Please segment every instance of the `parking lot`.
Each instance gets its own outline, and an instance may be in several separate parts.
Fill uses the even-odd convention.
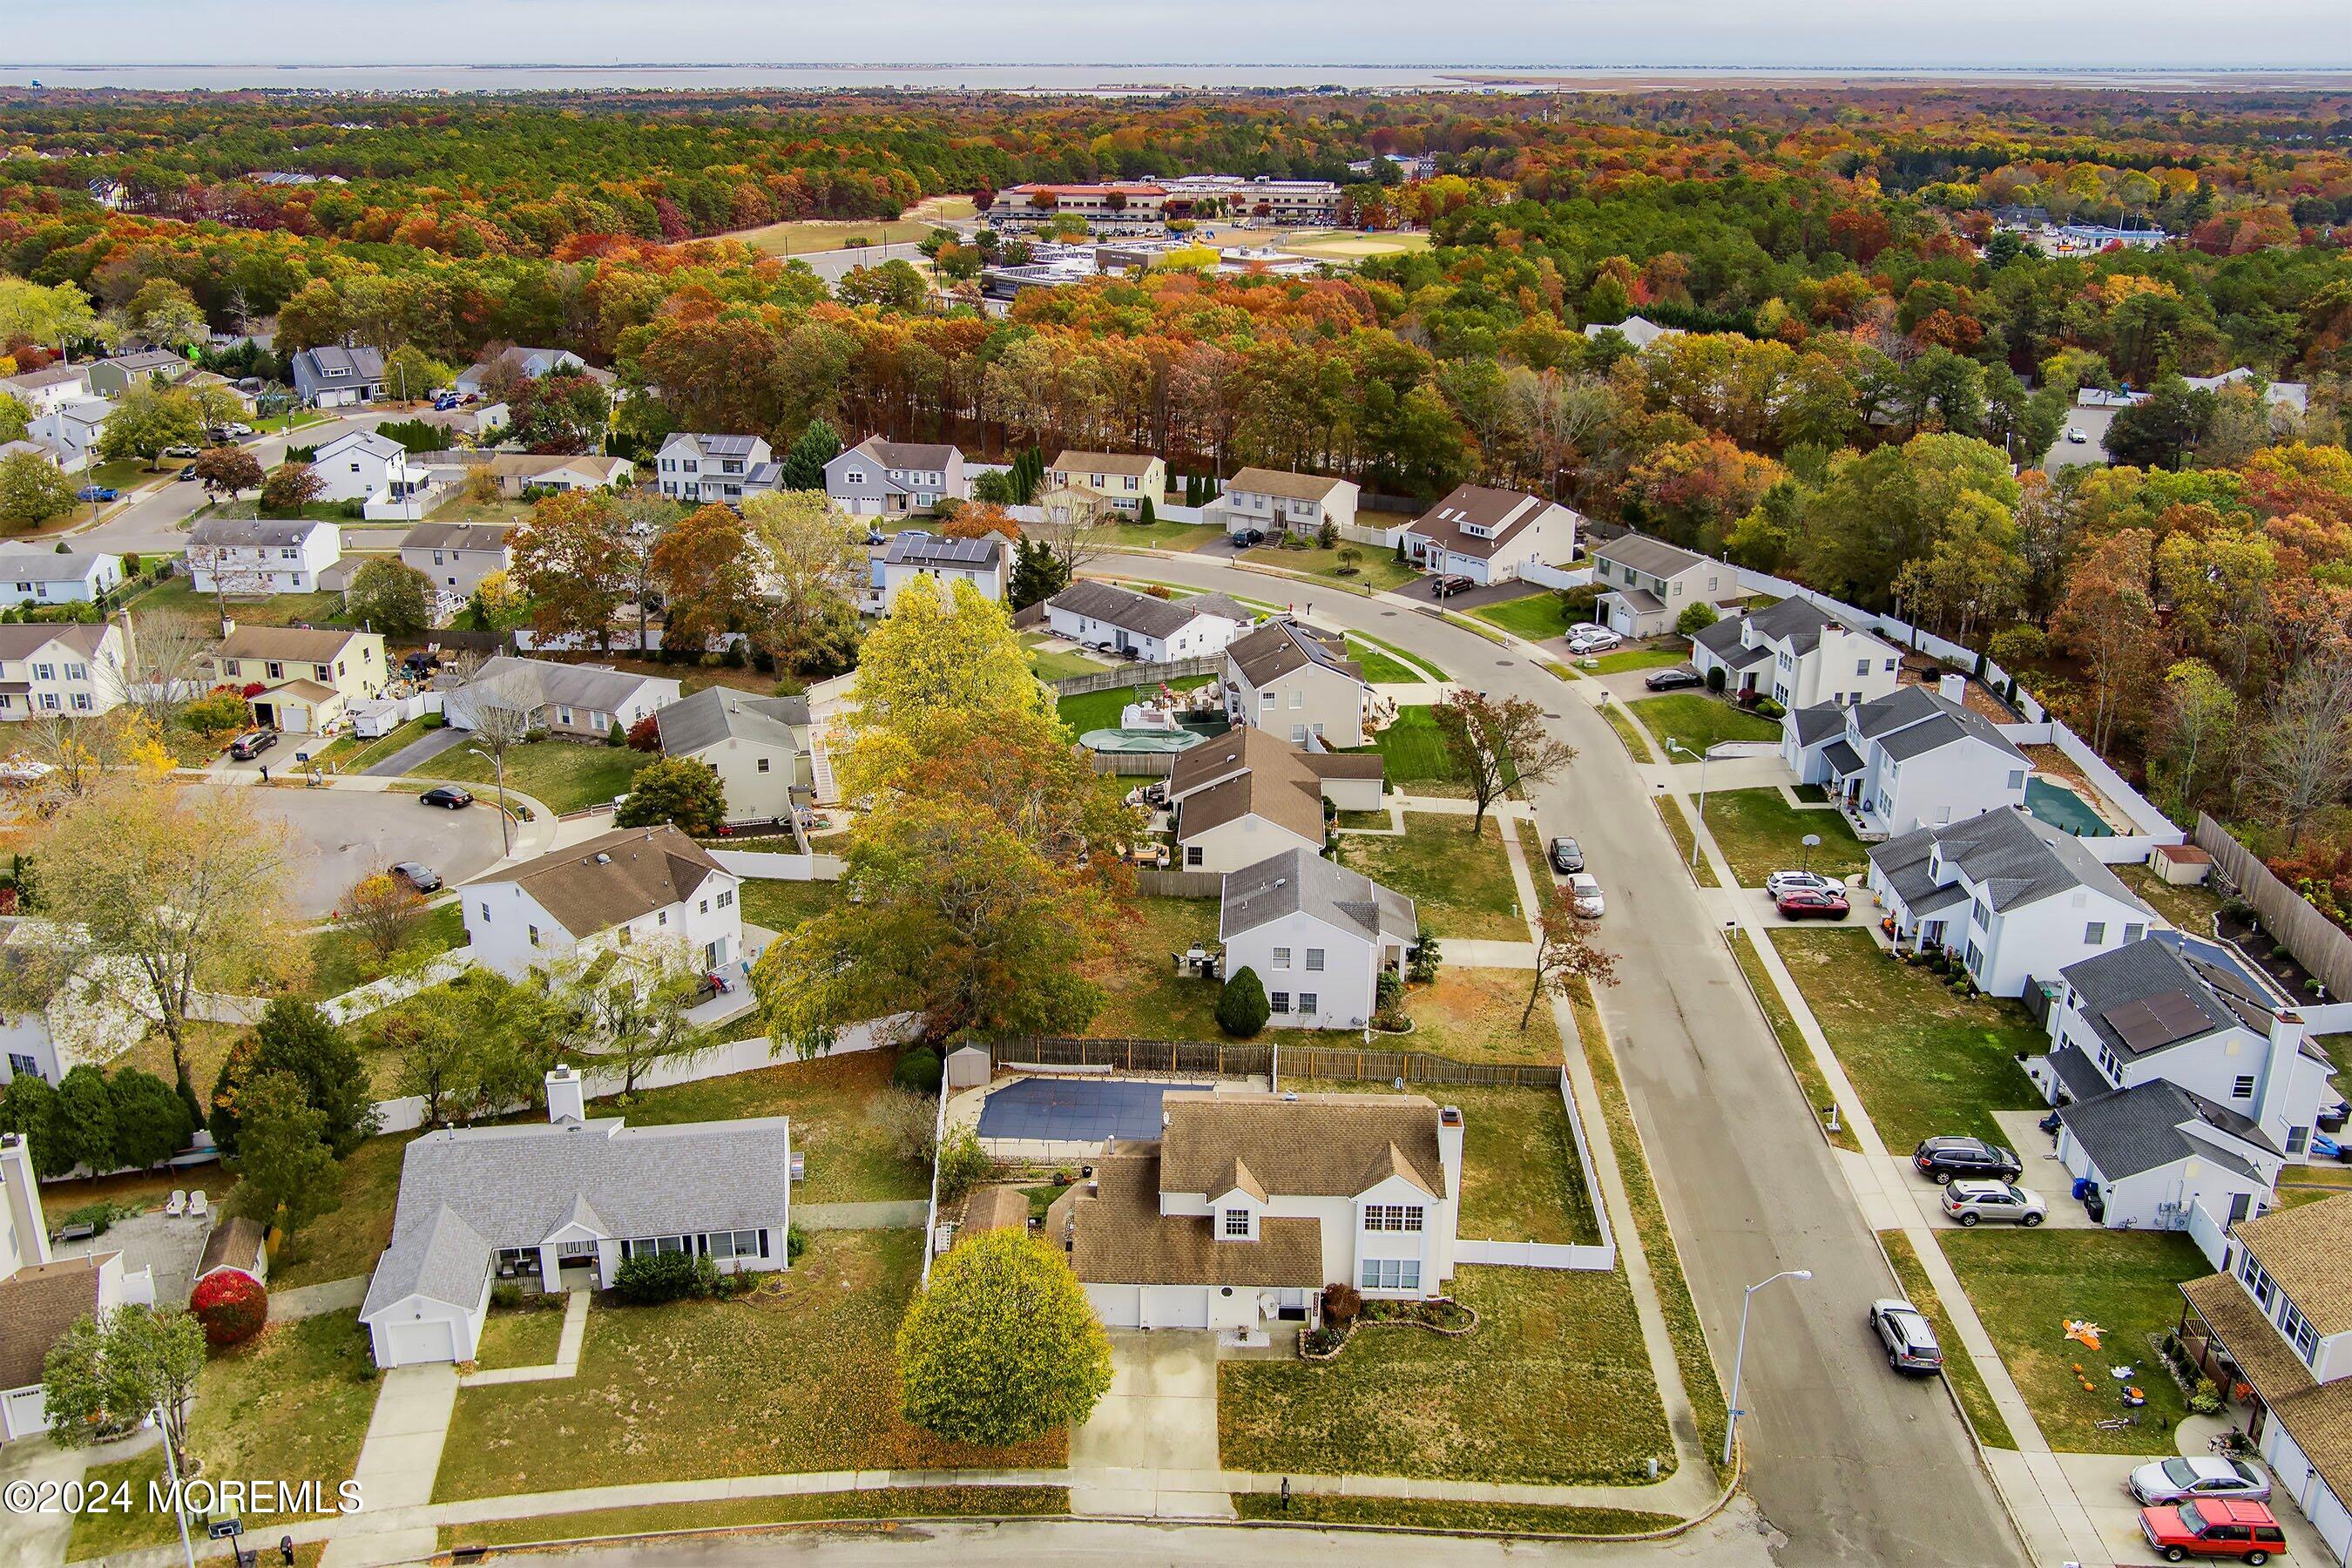
[[[2060,437],[2044,456],[2041,464],[2045,471],[2053,473],[2066,467],[2103,465],[2108,461],[2104,444],[2116,410],[2108,408],[2092,408],[2076,405],[2068,410],[2064,429],[2080,429],[2088,439],[2079,444],[2067,442],[2063,428]]]
[[[290,883],[290,897],[298,912],[314,917],[331,913],[354,881],[394,862],[414,860],[433,868],[451,887],[484,870],[500,858],[500,837],[497,814],[483,805],[455,812],[426,807],[415,795],[371,793],[352,790],[277,787],[251,791],[256,806],[289,823],[297,844],[310,853]]]

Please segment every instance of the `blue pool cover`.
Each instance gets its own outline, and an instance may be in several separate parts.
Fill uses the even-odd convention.
[[[992,1092],[984,1102],[977,1131],[981,1138],[1080,1142],[1157,1139],[1161,1134],[1161,1098],[1167,1092],[1210,1092],[1212,1085],[1098,1079],[1026,1079]]]

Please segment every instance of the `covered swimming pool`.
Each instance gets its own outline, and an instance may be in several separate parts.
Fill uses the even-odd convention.
[[[1097,1145],[1112,1140],[1156,1140],[1161,1132],[1161,1102],[1164,1093],[1212,1093],[1213,1085],[1118,1079],[1033,1078],[1022,1079],[990,1092],[982,1106],[976,1131],[982,1141],[1011,1140],[1042,1143]]]
[[[2087,801],[2071,788],[2051,781],[2037,773],[2027,778],[2024,804],[2032,816],[2063,832],[2080,837],[2111,837],[2115,831]]]

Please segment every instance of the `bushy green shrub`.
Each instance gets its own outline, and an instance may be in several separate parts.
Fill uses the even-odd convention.
[[[635,1304],[650,1305],[688,1299],[708,1299],[720,1289],[720,1275],[711,1259],[680,1251],[641,1255],[625,1259],[615,1273],[614,1289],[623,1299]]]
[[[1220,1028],[1231,1037],[1252,1038],[1264,1028],[1270,1016],[1270,1006],[1264,986],[1253,969],[1244,965],[1229,977],[1221,992],[1214,1014]]]
[[[943,1074],[942,1063],[937,1053],[929,1046],[919,1046],[902,1054],[893,1068],[893,1080],[898,1087],[927,1095],[938,1093]]]

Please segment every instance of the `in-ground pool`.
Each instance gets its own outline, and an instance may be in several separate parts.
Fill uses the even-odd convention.
[[[2025,805],[2031,814],[2062,832],[2077,837],[2113,837],[2114,830],[2075,791],[2035,774],[2026,780]]]
[[[1207,736],[1190,730],[1127,729],[1111,728],[1089,731],[1080,737],[1080,744],[1098,753],[1157,753],[1181,752],[1201,743]]]

